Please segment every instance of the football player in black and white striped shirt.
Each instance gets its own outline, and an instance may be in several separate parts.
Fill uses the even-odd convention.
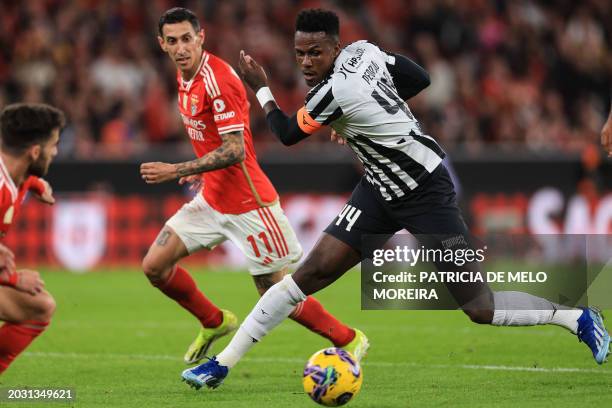
[[[266,292],[246,319],[228,346],[213,360],[185,372],[182,377],[195,387],[219,385],[228,372],[251,347],[290,314],[296,304],[332,283],[362,259],[362,236],[376,234],[387,238],[403,228],[415,234],[426,248],[461,249],[468,246],[469,233],[456,202],[454,187],[442,160],[445,154],[435,140],[424,134],[405,101],[429,85],[429,76],[420,66],[404,56],[386,52],[366,41],[359,41],[342,48],[339,42],[339,21],[334,13],[322,10],[304,10],[298,15],[294,41],[297,62],[310,89],[302,109],[289,117],[278,107],[268,86],[265,72],[252,58],[241,52],[239,68],[245,81],[255,92],[274,134],[286,145],[296,144],[326,124],[342,136],[364,165],[365,174],[339,216],[331,223],[307,258],[294,274],[286,277]],[[473,322],[503,326],[519,326],[553,324],[567,328],[588,345],[598,363],[602,364],[609,352],[610,335],[605,331],[600,313],[592,309],[564,308],[545,299],[520,292],[492,292],[486,284],[455,283],[446,285],[457,302]],[[440,270],[480,270],[477,264],[458,266],[438,263]]]

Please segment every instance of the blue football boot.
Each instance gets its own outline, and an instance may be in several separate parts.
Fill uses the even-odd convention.
[[[578,328],[577,335],[580,342],[584,342],[590,348],[597,363],[602,364],[607,361],[607,357],[610,353],[610,336],[603,323],[603,317],[598,309],[594,308],[582,308],[583,312],[578,321]]]
[[[193,388],[198,389],[205,385],[213,389],[222,384],[229,371],[228,367],[219,364],[215,356],[204,363],[189,369],[184,370],[182,373],[182,379]]]

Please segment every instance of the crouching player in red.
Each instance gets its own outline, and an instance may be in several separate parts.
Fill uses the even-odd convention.
[[[8,231],[26,193],[30,191],[41,201],[48,204],[54,204],[54,199],[49,184],[40,178],[46,174],[50,164],[56,154],[60,131],[65,122],[64,115],[61,111],[45,104],[14,104],[6,107],[0,114],[1,145],[0,150],[0,234],[3,238]],[[0,328],[0,374],[6,370],[14,359],[47,327],[55,309],[55,300],[44,288],[44,282],[36,271],[22,269],[16,271],[13,253],[0,243],[0,320],[5,322]]]

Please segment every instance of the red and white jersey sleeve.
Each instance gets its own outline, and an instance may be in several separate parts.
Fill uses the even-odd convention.
[[[210,94],[213,117],[219,135],[225,134],[238,131],[244,131],[245,125],[245,119],[243,116],[243,108],[245,101],[241,89],[243,86],[241,81],[238,76],[232,68],[228,67],[230,74],[223,75],[218,82],[215,76],[211,77],[209,82],[211,90]]]

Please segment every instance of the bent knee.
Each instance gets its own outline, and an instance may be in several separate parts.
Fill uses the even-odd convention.
[[[56,301],[50,293],[44,291],[36,295],[31,298],[31,302],[29,306],[29,320],[39,321],[44,322],[49,322],[55,312],[56,308]]]
[[[168,276],[172,269],[174,265],[170,263],[162,261],[159,257],[154,256],[149,253],[145,257],[142,262],[142,269],[144,273],[151,282],[154,283],[165,280],[164,279]]]
[[[464,313],[469,317],[472,322],[479,324],[491,324],[493,316],[493,310],[464,310]]]

